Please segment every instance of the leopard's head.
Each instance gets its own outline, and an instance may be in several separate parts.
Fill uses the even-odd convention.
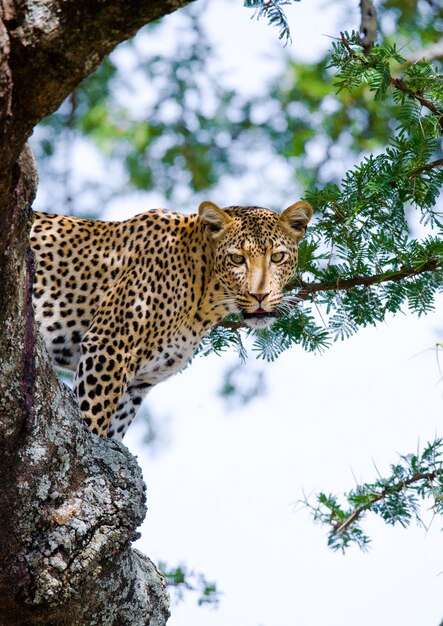
[[[215,276],[220,286],[216,297],[229,305],[229,311],[242,314],[248,326],[258,328],[270,325],[274,320],[283,298],[283,289],[293,276],[297,268],[298,252],[298,242],[304,236],[307,224],[311,218],[313,210],[310,204],[304,201],[300,201],[288,207],[283,213],[278,214],[268,209],[257,207],[229,207],[222,209],[211,202],[203,202],[199,208],[199,219],[204,226],[204,232],[210,243],[212,251]]]

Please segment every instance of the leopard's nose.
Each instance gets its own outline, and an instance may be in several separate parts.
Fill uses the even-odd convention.
[[[254,297],[258,302],[260,304],[262,303],[265,298],[269,295],[269,292],[265,293],[250,293],[250,295]]]

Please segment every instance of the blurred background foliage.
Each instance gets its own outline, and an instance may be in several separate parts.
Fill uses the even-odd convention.
[[[285,162],[291,169],[292,189],[279,188],[276,203],[296,192],[302,194],[311,187],[340,182],[347,170],[369,153],[381,150],[396,133],[398,104],[389,92],[382,104],[374,98],[366,82],[338,93],[333,83],[338,66],[331,66],[330,52],[316,63],[304,64],[293,60],[288,49],[280,51],[281,67],[263,95],[250,97],[226,87],[224,77],[212,64],[217,54],[200,23],[206,3],[200,2],[181,11],[174,41],[170,40],[167,53],[156,54],[149,43],[152,37],[160,39],[168,26],[162,21],[142,29],[134,39],[122,44],[36,132],[34,145],[45,187],[51,186],[47,208],[93,214],[113,198],[127,194],[129,190],[157,191],[172,206],[179,202],[181,210],[195,206],[196,193],[213,194],[225,177],[232,178],[254,169],[254,163],[249,162],[252,153],[266,150],[268,162]],[[386,0],[378,4],[379,42],[394,44],[406,58],[406,63],[392,62],[392,75],[402,75],[409,58],[413,60],[442,37],[443,11],[436,3],[425,0]],[[106,173],[118,171],[123,180],[98,180],[91,197],[92,178],[84,185],[77,185],[72,176],[72,155],[77,143],[98,151]],[[68,191],[75,185],[75,205]],[[345,0],[341,4],[354,7],[354,0]],[[240,0],[225,0],[227,8]]]

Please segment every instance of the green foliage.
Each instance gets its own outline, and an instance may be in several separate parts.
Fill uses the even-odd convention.
[[[334,550],[345,551],[351,544],[355,544],[362,549],[366,549],[370,540],[361,525],[367,514],[371,512],[379,516],[388,524],[406,527],[414,520],[421,525],[425,525],[422,516],[420,502],[427,500],[434,515],[443,513],[443,439],[437,439],[425,447],[421,454],[409,454],[401,457],[399,462],[390,466],[390,473],[388,477],[380,477],[373,482],[359,485],[345,495],[346,505],[341,504],[335,495],[321,493],[316,496],[316,503],[312,504],[305,498],[304,503],[311,511],[314,521],[328,527],[328,545]]]
[[[337,68],[335,83],[339,90],[358,88],[364,83],[374,95],[374,100],[386,98],[388,85],[393,88],[397,125],[395,134],[388,137],[386,150],[377,156],[369,155],[346,173],[340,184],[331,184],[309,191],[306,196],[316,209],[319,220],[314,229],[316,234],[301,249],[298,280],[302,290],[293,290],[294,296],[310,297],[309,287],[316,286],[316,306],[323,305],[329,319],[326,325],[334,339],[343,339],[352,335],[360,327],[383,320],[386,314],[398,312],[405,305],[419,315],[432,311],[434,294],[443,287],[443,243],[441,235],[429,235],[420,240],[411,237],[410,207],[421,213],[421,222],[437,230],[441,230],[441,218],[436,206],[443,182],[442,162],[430,162],[441,147],[440,128],[443,105],[442,78],[426,61],[406,70],[400,83],[391,78],[390,61],[404,62],[391,45],[375,46],[369,56],[364,56],[354,37],[343,36],[342,41],[334,44],[331,65]],[[256,345],[260,355],[271,360],[293,343],[300,343],[307,349],[323,348],[329,343],[323,315],[322,325],[316,323],[308,307],[283,317],[268,331],[258,333]],[[302,281],[302,274],[308,272],[312,278],[309,284]],[[421,101],[424,97],[428,103],[423,112]]]
[[[262,17],[266,18],[271,26],[277,27],[280,32],[279,39],[285,39],[285,45],[291,42],[291,38],[289,26],[284,11],[281,7],[289,5],[294,1],[300,1],[298,0],[244,0],[244,7],[256,9],[254,15],[258,20]]]
[[[421,213],[421,221],[437,230],[441,230],[441,219],[436,207],[443,181],[442,162],[429,161],[441,150],[441,125],[443,106],[443,79],[427,61],[406,68],[402,79],[392,79],[390,65],[392,61],[403,63],[403,59],[391,45],[375,46],[368,56],[364,56],[355,36],[342,35],[342,41],[334,43],[330,64],[338,70],[334,81],[338,90],[360,88],[364,83],[377,101],[386,98],[388,86],[393,89],[393,99],[397,106],[395,113],[397,120],[396,133],[388,137],[386,150],[377,156],[369,155],[346,173],[340,184],[331,184],[309,191],[306,195],[320,217],[315,229],[315,238],[309,240],[301,255],[298,281],[302,285],[301,293],[314,284],[317,305],[323,305],[330,316],[327,325],[334,339],[349,337],[360,327],[383,320],[387,312],[396,313],[405,304],[419,316],[433,309],[433,296],[443,286],[443,242],[440,235],[429,235],[420,240],[411,238],[410,207]],[[317,345],[301,340],[301,326],[294,326],[291,319],[284,318],[267,333],[261,333],[257,341],[261,355],[272,359],[292,343],[288,336],[278,336],[281,329],[291,330],[308,350]],[[299,313],[309,327],[312,335],[321,337],[318,347],[327,346],[328,339],[323,328],[313,322],[308,308]],[[305,269],[312,277],[311,284],[303,282],[301,274]]]
[[[198,606],[207,605],[217,606],[220,600],[221,592],[217,590],[216,584],[212,581],[208,581],[204,575],[196,573],[188,568],[187,564],[181,564],[172,568],[163,562],[159,562],[159,568],[165,576],[167,585],[175,591],[174,598],[176,602],[183,600],[184,592],[194,592],[197,596],[197,602]]]
[[[285,350],[296,344],[301,344],[304,349],[308,351],[323,351],[329,344],[329,336],[327,330],[317,325],[314,317],[311,313],[309,309],[294,308],[287,314],[278,319],[272,326],[273,327],[256,331],[256,338],[254,343],[254,347],[259,357],[268,361],[273,361]]]
[[[147,190],[158,189],[168,200],[184,194],[190,189],[197,193],[214,185],[226,171],[239,176],[244,170],[244,164],[226,149],[235,134],[238,140],[245,129],[250,127],[248,116],[238,122],[238,100],[234,92],[223,88],[216,77],[208,69],[211,53],[211,49],[199,22],[199,9],[192,7],[182,12],[183,22],[170,54],[142,53],[153,30],[161,35],[162,23],[142,29],[135,40],[123,43],[116,52],[107,59],[94,74],[87,78],[67,102],[39,128],[35,148],[37,156],[52,174],[60,167],[60,153],[55,146],[62,144],[63,152],[70,153],[80,138],[87,138],[88,143],[102,154],[108,171],[124,171],[123,180],[117,176],[118,188],[114,188],[109,177],[98,195],[104,202],[131,189]],[[79,190],[77,196],[78,205],[85,205],[91,215],[90,195]],[[155,98],[145,99],[141,105],[137,100],[144,85],[149,85],[149,93],[155,93]],[[50,198],[57,203],[57,195],[64,193],[59,184]],[[63,184],[68,174],[64,171],[58,180]],[[96,184],[93,192],[99,191]],[[62,194],[61,201],[67,203]]]
[[[243,363],[247,356],[245,348],[243,344],[242,337],[236,326],[241,325],[236,316],[232,316],[226,320],[227,327],[222,326],[211,329],[201,343],[196,354],[202,354],[204,357],[213,352],[219,355],[232,347],[236,352]]]

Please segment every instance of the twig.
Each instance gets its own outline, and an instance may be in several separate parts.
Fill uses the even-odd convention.
[[[409,178],[414,178],[421,173],[425,171],[429,171],[437,167],[439,167],[443,166],[443,158],[442,158],[429,163],[419,167],[414,170],[409,174]]]
[[[414,91],[407,86],[402,79],[390,77],[389,80],[389,84],[399,90],[420,102],[425,107],[437,117],[440,126],[443,132],[443,112],[437,108],[435,104],[430,99],[426,98],[418,91]],[[370,61],[366,60],[362,55],[354,52],[351,47],[343,32],[341,32],[341,41],[351,58],[358,60],[364,65],[370,67],[371,65]]]
[[[407,480],[401,481],[394,486],[388,486],[378,495],[372,498],[371,501],[356,508],[346,521],[342,522],[337,528],[333,529],[335,533],[341,533],[347,530],[366,510],[370,509],[373,504],[382,500],[388,495],[394,493],[398,493],[415,482],[422,480],[427,480],[431,482],[435,479],[440,472],[436,471],[425,473],[417,473]]]
[[[426,98],[418,92],[411,89],[406,85],[402,79],[390,77],[390,84],[400,90],[419,101],[419,102],[439,118],[440,124],[443,129],[443,115],[441,111],[436,107],[432,101]]]
[[[405,65],[410,65],[419,61],[425,59],[429,61],[443,59],[443,37],[439,41],[428,46],[409,55],[406,61]]]

